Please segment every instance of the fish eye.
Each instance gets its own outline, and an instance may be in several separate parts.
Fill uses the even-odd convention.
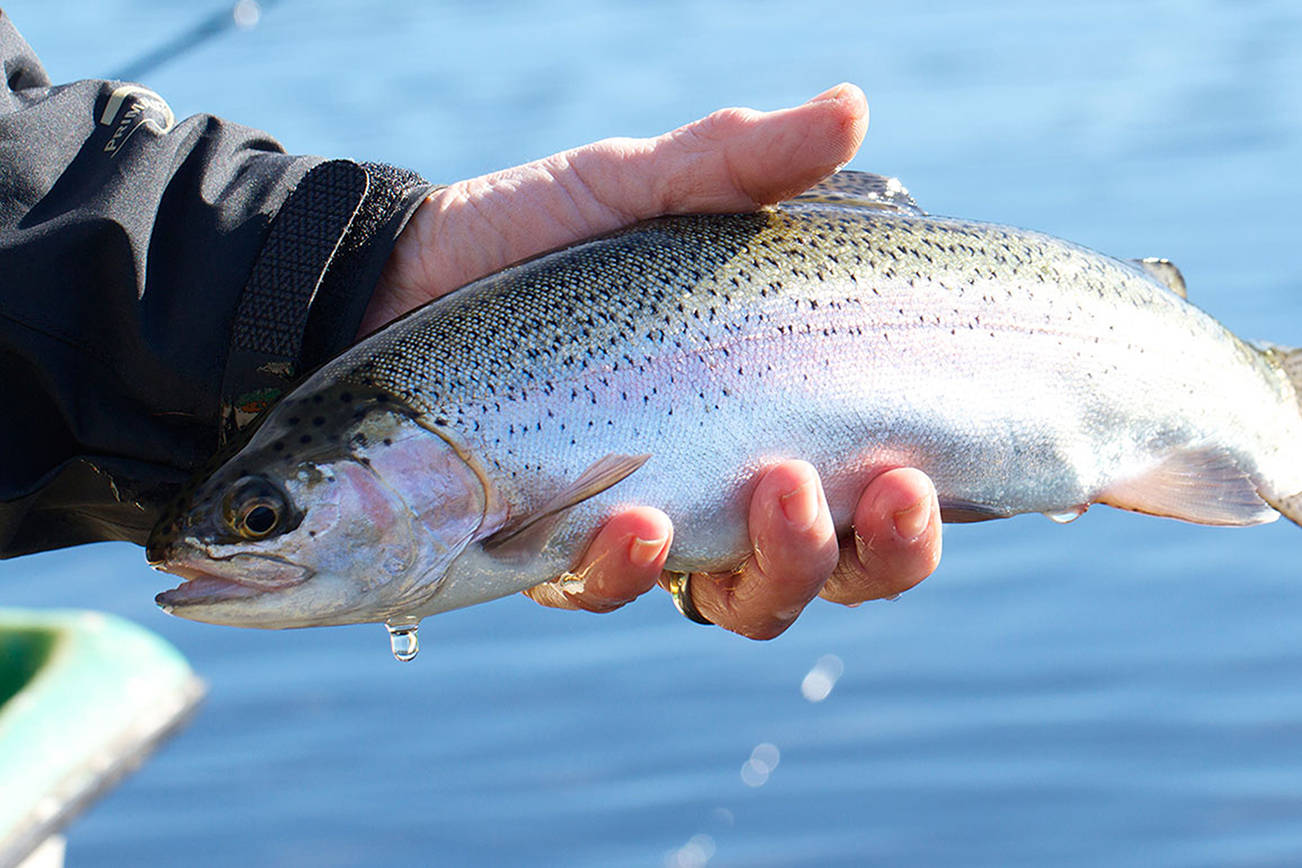
[[[250,477],[238,482],[226,499],[224,510],[227,524],[242,538],[252,540],[264,539],[283,524],[282,520],[288,511],[286,500],[280,489],[265,479],[258,477]]]
[[[280,514],[274,505],[263,503],[257,503],[244,511],[240,521],[239,528],[243,535],[253,538],[258,538],[266,535],[276,526]]]

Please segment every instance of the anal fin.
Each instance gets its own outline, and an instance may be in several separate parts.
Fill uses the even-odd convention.
[[[1121,509],[1208,525],[1241,526],[1265,523],[1278,519],[1278,514],[1259,492],[1257,483],[1240,468],[1233,458],[1217,447],[1205,447],[1176,452],[1140,476],[1109,486],[1095,500]]]

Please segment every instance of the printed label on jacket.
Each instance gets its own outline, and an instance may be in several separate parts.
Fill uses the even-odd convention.
[[[160,134],[168,132],[175,123],[173,112],[161,96],[141,85],[127,84],[118,87],[113,91],[99,118],[99,125],[115,127],[113,134],[103,149],[110,157],[115,156],[130,137],[143,126],[150,125]]]

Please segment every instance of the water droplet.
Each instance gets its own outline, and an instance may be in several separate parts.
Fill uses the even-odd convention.
[[[812,703],[821,702],[829,696],[834,686],[843,673],[844,669],[843,661],[837,655],[829,654],[822,656],[805,676],[801,684],[801,692],[805,699]]]
[[[763,786],[769,778],[770,771],[767,767],[753,759],[749,759],[742,766],[740,773],[741,779],[746,786],[756,788]]]
[[[1087,509],[1087,505],[1082,505],[1062,511],[1048,512],[1043,514],[1053,521],[1060,524],[1065,524],[1075,520],[1085,513]]]
[[[414,659],[419,652],[418,633],[420,618],[405,616],[387,620],[385,624],[389,634],[391,650],[395,659],[401,662],[408,662]]]
[[[754,748],[750,757],[742,766],[740,774],[742,780],[748,787],[757,788],[764,785],[768,780],[770,775],[777,766],[780,759],[780,753],[777,747],[771,743],[761,743]]]
[[[231,11],[233,22],[237,28],[246,30],[255,27],[260,21],[262,10],[257,0],[239,0]]]
[[[709,834],[700,833],[695,835],[683,846],[667,853],[664,862],[666,868],[704,868],[716,852],[716,845],[714,840]]]

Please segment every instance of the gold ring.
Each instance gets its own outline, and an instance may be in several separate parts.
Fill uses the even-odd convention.
[[[669,592],[678,611],[686,618],[696,623],[713,627],[714,623],[702,615],[694,603],[691,595],[689,582],[691,574],[683,572],[670,572],[667,584]]]

